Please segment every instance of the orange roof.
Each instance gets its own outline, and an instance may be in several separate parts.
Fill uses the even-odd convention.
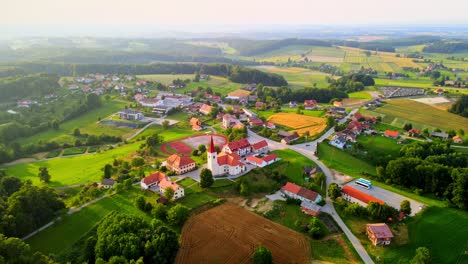
[[[166,177],[167,178],[163,178],[159,183],[159,188],[164,190],[164,189],[168,188],[168,187],[173,189],[175,191],[180,187],[179,185],[173,182],[168,178]]]
[[[240,149],[251,147],[251,145],[247,139],[244,138],[239,140],[233,141],[227,144],[227,145],[232,152],[236,151]]]
[[[192,126],[197,125],[201,125],[202,122],[197,118],[193,117],[190,119],[190,123]]]
[[[244,124],[239,122],[240,123],[238,123],[231,128],[238,129],[244,128]]]
[[[245,159],[247,160],[257,164],[261,164],[265,161],[264,160],[255,156],[249,156]]]
[[[244,164],[240,161],[241,159],[241,157],[235,153],[230,154],[228,153],[222,152],[218,155],[218,159],[217,160],[219,165],[239,166],[243,166]]]
[[[268,147],[268,142],[267,144],[266,140],[262,140],[262,141],[257,142],[252,145],[252,149],[255,150],[253,151],[261,149],[265,147]]]
[[[397,131],[386,130],[384,134],[386,136],[393,137],[395,138],[399,136],[399,132]]]
[[[277,159],[277,155],[275,154],[271,154],[263,158],[264,161],[268,163],[269,162],[273,160]]]
[[[281,188],[281,190],[287,191],[294,194],[298,194],[302,187],[297,185],[290,182],[287,182],[286,185]]]
[[[166,163],[170,166],[176,168],[178,168],[191,164],[196,162],[189,157],[183,156],[176,155],[178,154],[173,154],[167,158]]]
[[[456,140],[459,141],[463,141],[463,138],[461,136],[457,135],[452,138],[455,142]]]
[[[211,112],[213,107],[209,105],[205,104],[203,104],[200,108],[200,110],[199,111],[203,113],[209,113]]]
[[[340,101],[334,101],[333,104],[333,106],[339,107],[343,106],[343,103]]]
[[[384,202],[372,196],[346,185],[342,188],[342,192],[354,198],[367,204],[372,201],[380,204],[384,204]]]
[[[166,178],[166,175],[163,173],[158,171],[142,179],[143,183],[146,183],[144,184],[149,185],[157,182],[162,180],[162,179]]]

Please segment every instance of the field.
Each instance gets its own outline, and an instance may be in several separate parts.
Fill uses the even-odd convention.
[[[94,110],[88,112],[78,117],[60,124],[60,128],[56,130],[51,129],[27,138],[20,138],[16,141],[21,144],[27,144],[36,143],[40,141],[55,141],[59,143],[65,143],[74,144],[75,138],[73,134],[74,129],[79,128],[82,134],[86,133],[90,134],[99,135],[103,133],[110,135],[119,136],[127,135],[133,131],[132,129],[120,127],[111,127],[103,125],[97,123],[98,118],[104,118],[124,108],[125,104],[124,102],[117,101],[103,101],[103,106]]]
[[[148,216],[138,209],[133,202],[138,195],[143,194],[146,196],[148,202],[154,203],[158,195],[148,192],[142,192],[138,186],[128,191],[123,192],[101,200],[89,206],[74,214],[63,216],[61,220],[52,226],[32,237],[26,241],[34,251],[40,251],[46,254],[60,254],[70,247],[88,231],[109,213],[115,210],[125,214],[137,215],[146,219],[150,220]]]
[[[426,247],[430,250],[432,258],[432,263],[467,263],[468,258],[465,252],[467,244],[468,230],[466,223],[468,220],[468,214],[460,210],[450,208],[430,207],[425,210],[422,214],[416,216],[408,221],[407,228],[407,235],[404,228],[400,227],[403,232],[403,237],[388,247],[377,247],[370,245],[368,238],[364,234],[366,220],[343,216],[344,221],[351,230],[361,241],[371,256],[380,258],[382,263],[408,263],[414,255],[417,247]]]
[[[362,135],[357,138],[358,142],[362,144],[364,148],[368,153],[369,156],[391,156],[394,158],[398,157],[401,146],[397,144],[397,141],[380,135],[374,136],[370,136]]]
[[[188,79],[192,80],[195,76],[194,74],[150,74],[148,75],[137,75],[138,80],[139,79],[143,79],[149,81],[163,83],[161,84],[167,85],[171,84],[173,80],[179,79],[183,80]]]
[[[465,118],[431,106],[411,100],[403,99],[396,100],[390,100],[383,106],[376,109],[375,112],[379,114],[383,114],[383,122],[399,127],[401,127],[407,122],[412,123],[414,127],[421,129],[426,127],[431,128],[439,128],[444,130],[448,130],[452,129],[456,130],[461,129],[468,131],[468,123]]]
[[[251,263],[251,257],[254,251],[255,247],[261,244],[267,247],[272,253],[273,259],[275,263],[309,263],[311,255],[309,241],[305,236],[232,204],[226,203],[192,217],[187,221],[183,228],[181,238],[181,245],[176,259],[176,263]]]
[[[229,96],[240,97],[245,97],[249,96],[250,92],[250,91],[245,90],[241,89],[236,89],[238,90],[233,91],[228,94]]]
[[[292,113],[278,113],[269,117],[267,120],[277,124],[294,129],[293,131],[298,132],[301,136],[304,132],[308,131],[311,136],[321,133],[325,129],[327,125],[326,123],[326,119],[318,117],[303,115]]]
[[[302,110],[302,114],[306,116],[321,117],[325,116],[325,112],[322,110]],[[272,109],[263,110],[251,109],[254,110],[259,117],[263,117],[267,119],[271,116],[275,114],[278,114]],[[290,108],[286,105],[281,108],[281,112],[295,114],[297,110],[297,108]]]
[[[82,184],[90,182],[96,182],[101,180],[102,169],[106,163],[111,163],[113,159],[123,157],[137,150],[140,144],[129,144],[104,152],[71,157],[64,157],[32,163],[13,166],[6,168],[8,174],[13,175],[23,180],[31,180],[33,184],[37,185],[42,184],[37,175],[40,167],[47,167],[51,177],[51,181],[48,185],[52,187],[65,186],[77,184]]]
[[[317,166],[313,161],[298,153],[292,150],[287,149],[283,150],[277,150],[273,152],[278,156],[281,160],[267,167],[275,171],[278,171],[279,173],[287,176],[289,181],[300,185],[304,184],[304,180],[303,167],[306,166]]]
[[[283,76],[287,80],[290,87],[292,88],[313,87],[315,83],[318,88],[325,88],[329,86],[326,80],[326,77],[331,75],[322,72],[314,71],[309,69],[293,67],[289,67],[285,68],[286,67],[270,66],[258,66],[254,68],[267,72],[275,73]]]

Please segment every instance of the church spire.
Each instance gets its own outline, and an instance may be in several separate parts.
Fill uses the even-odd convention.
[[[210,144],[208,152],[211,153],[216,153],[216,152],[213,141],[213,137],[211,136]]]

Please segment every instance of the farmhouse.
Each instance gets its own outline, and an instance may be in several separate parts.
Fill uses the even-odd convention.
[[[253,127],[263,126],[264,123],[263,122],[261,119],[253,119],[251,118],[249,122],[250,126]]]
[[[192,128],[192,130],[197,131],[199,131],[203,129],[202,122],[202,121],[197,118],[193,117],[190,120],[190,124]]]
[[[140,101],[145,98],[145,95],[139,93],[135,95],[134,96],[135,101],[139,102]]]
[[[175,154],[173,154],[166,159],[166,168],[178,174],[183,174],[190,171],[195,169],[195,161],[188,157]]]
[[[346,136],[342,133],[338,133],[332,137],[332,140],[330,140],[329,144],[340,149],[344,149],[346,145],[347,141]]]
[[[246,158],[246,162],[255,166],[260,167],[264,167],[273,163],[279,160],[279,159],[276,154],[271,154],[269,155],[261,158],[251,155],[253,156],[249,156]]]
[[[115,181],[116,180],[110,179],[106,179],[106,178],[102,180],[100,186],[105,189],[109,189],[114,187]]]
[[[397,131],[387,130],[384,132],[384,136],[390,138],[397,139],[399,136],[399,132]]]
[[[240,156],[243,156],[252,152],[252,147],[248,140],[244,138],[244,139],[233,141],[227,144],[223,147],[223,151],[227,153],[235,153]]]
[[[294,141],[298,139],[299,139],[299,134],[298,136],[297,132],[293,132],[291,135],[284,137],[281,139],[281,143],[285,144],[289,144]]]
[[[390,245],[393,235],[389,227],[384,223],[377,223],[375,224],[367,224],[366,227],[366,232],[368,237],[374,246],[380,245],[378,246]]]
[[[276,129],[276,127],[274,123],[270,122],[266,122],[264,125],[264,127],[268,128],[269,129]]]
[[[411,129],[408,131],[408,135],[414,137],[419,136],[421,133],[421,131],[416,129]]]
[[[267,153],[268,151],[268,144],[265,139],[260,141],[255,143],[251,145],[252,149],[252,152],[257,153]]]
[[[353,188],[353,187],[347,185],[342,188],[342,197],[347,201],[353,203],[357,203],[363,206],[367,206],[368,203],[372,201],[380,204],[384,204],[384,202],[372,196]]]
[[[319,203],[322,199],[321,195],[316,192],[310,190],[290,182],[287,182],[286,185],[281,188],[281,192],[285,195],[292,198],[297,199],[311,203]]]
[[[267,104],[263,102],[257,102],[256,101],[255,106],[257,109],[262,109],[266,108]]]
[[[172,188],[174,191],[174,199],[178,199],[184,197],[184,188],[183,188],[177,184],[171,181],[167,175],[161,172],[158,171],[146,177],[141,180],[140,185],[143,190],[152,190],[150,191],[161,193],[159,194],[164,195],[164,190],[167,188]]]
[[[437,132],[431,132],[430,135],[432,137],[437,137],[445,139],[448,139],[449,135],[447,133]]]
[[[304,103],[304,109],[309,110],[315,109],[319,106],[318,105],[316,100],[305,100]]]
[[[319,215],[321,210],[321,206],[317,205],[317,204],[305,201],[302,201],[300,205],[301,209],[302,212],[308,214],[312,216],[317,216]]]
[[[333,104],[334,107],[342,107],[343,106],[343,102],[341,101],[334,101]]]
[[[139,102],[141,106],[148,107],[154,107],[158,106],[158,103],[160,100],[156,98],[144,98],[139,101]]]
[[[249,118],[257,118],[258,116],[257,114],[252,111],[248,109],[244,108],[245,109],[241,109],[243,110],[245,115]]]
[[[461,136],[457,135],[452,138],[452,139],[454,143],[460,144],[464,142],[464,140]]]
[[[200,107],[199,112],[204,115],[208,115],[212,112],[213,108],[212,106],[205,104],[204,104]]]
[[[144,116],[142,113],[135,111],[131,109],[125,109],[123,110],[118,112],[118,114],[121,119],[130,120],[140,120],[144,118]]]
[[[229,95],[225,98],[227,99],[234,100],[247,100],[248,96],[249,96],[250,92],[245,90],[239,89],[227,94]]]
[[[288,105],[289,105],[289,108],[296,108],[297,106],[297,102],[293,101],[290,101]]]
[[[213,176],[225,175],[226,174],[232,176],[237,175],[248,170],[245,164],[241,162],[241,157],[236,153],[229,153],[223,152],[219,153],[219,157],[214,147],[213,138],[211,137],[210,145],[207,154],[207,168],[212,171]]]

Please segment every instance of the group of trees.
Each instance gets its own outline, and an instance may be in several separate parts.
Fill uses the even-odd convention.
[[[462,153],[454,152],[448,144],[429,142],[417,142],[406,145],[401,148],[401,157],[390,161],[385,167],[377,167],[377,177],[389,184],[395,184],[412,188],[419,193],[423,192],[435,194],[437,196],[444,197],[450,201],[456,206],[462,209],[468,209],[468,169],[468,157]]]
[[[468,49],[468,44],[466,41],[456,42],[444,42],[440,41],[426,46],[423,48],[423,52],[434,53],[454,53],[459,51],[463,51]]]
[[[370,86],[375,84],[375,82],[373,78],[369,75],[362,73],[354,73],[356,74],[351,74],[347,76],[344,76],[336,80],[334,80],[330,78],[328,79],[330,84],[328,88],[335,88],[341,91],[348,93],[355,92],[363,90],[365,86]]]
[[[180,204],[176,204],[169,209],[164,205],[159,203],[155,205],[151,211],[151,215],[155,218],[161,221],[168,223],[173,226],[176,227],[178,226],[182,226],[184,222],[188,219],[190,211],[187,207]]]
[[[460,115],[464,117],[468,117],[468,95],[463,95],[450,107],[449,112]]]
[[[339,90],[335,88],[325,89],[310,87],[299,89],[293,89],[286,87],[275,88],[273,87],[265,87],[257,85],[257,90],[255,93],[261,101],[268,103],[275,102],[280,105],[291,101],[295,101],[302,102],[308,99],[314,99],[320,102],[325,103],[329,103],[331,99],[338,98],[346,98],[349,96],[343,91]]]
[[[30,264],[52,264],[56,262],[39,252],[32,252],[30,246],[24,242],[20,239],[15,237],[7,237],[0,233],[0,263],[7,263]]]
[[[17,77],[12,77],[4,78],[0,79],[0,91],[2,96],[0,100],[5,101],[14,99],[18,100],[27,97],[35,96],[39,97],[56,92],[60,87],[58,82],[59,80],[59,76],[52,74],[36,74],[38,75],[33,75]]]

